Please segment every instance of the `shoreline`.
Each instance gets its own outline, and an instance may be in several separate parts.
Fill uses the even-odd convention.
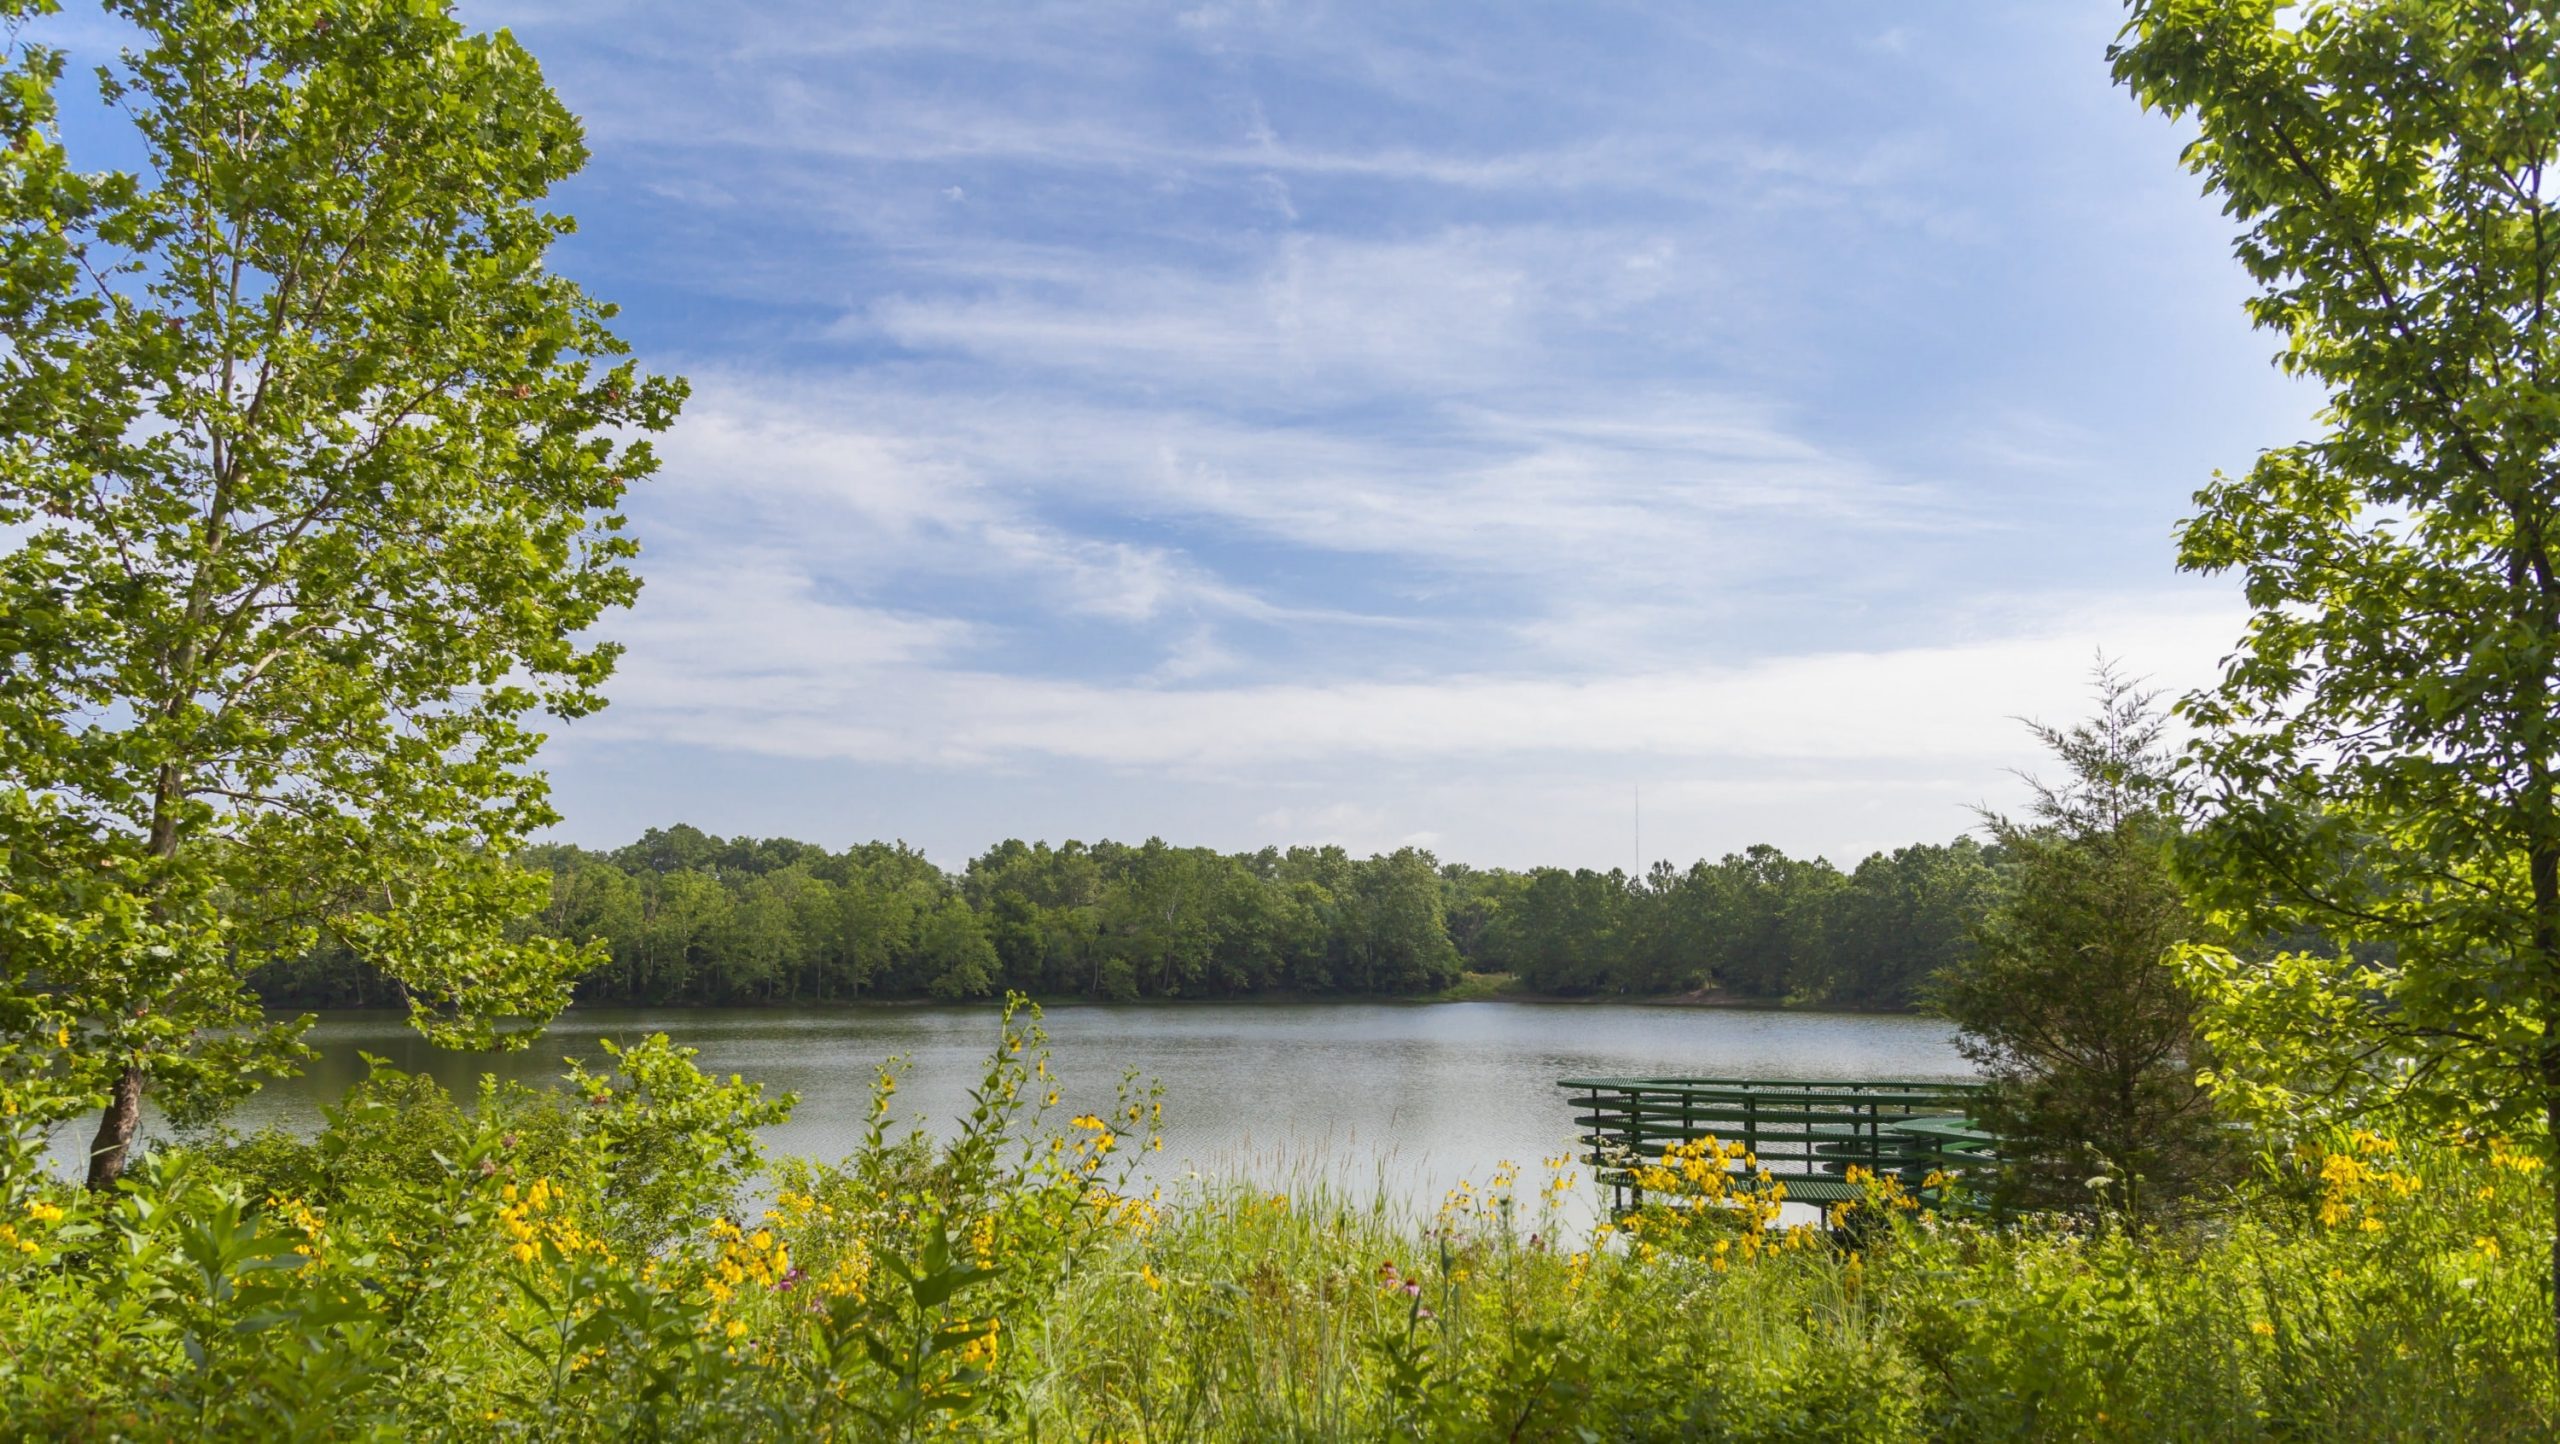
[[[1446,989],[1424,994],[1355,994],[1278,990],[1247,994],[1163,996],[1113,1000],[1081,994],[1028,996],[1027,1001],[1046,1011],[1082,1008],[1178,1008],[1209,1005],[1392,1005],[1423,1006],[1492,1002],[1565,1007],[1613,1006],[1785,1013],[1822,1013],[1870,1016],[1931,1016],[1930,1009],[1863,1006],[1829,1000],[1801,1001],[1755,997],[1711,989],[1649,994],[1563,994],[1513,987],[1507,975],[1478,974]],[[580,1011],[656,1011],[708,1013],[781,1009],[833,1012],[894,1011],[903,1009],[983,1007],[1000,999],[949,1000],[924,997],[861,998],[720,1002],[574,1001],[561,1016]],[[404,1005],[394,1001],[360,1004],[300,1004],[261,1001],[266,1012],[350,1015],[403,1013]]]

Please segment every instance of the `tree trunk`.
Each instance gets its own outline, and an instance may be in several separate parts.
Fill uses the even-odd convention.
[[[2535,908],[2534,944],[2542,975],[2542,1035],[2537,1062],[2547,1128],[2546,1151],[2560,1157],[2560,844],[2537,840],[2530,848],[2528,863]],[[2555,1189],[2549,1279],[2555,1353],[2560,1353],[2560,1189]],[[2547,787],[2536,796],[2548,797]]]
[[[139,1123],[144,1077],[141,1067],[128,1065],[117,1078],[90,1150],[87,1185],[92,1191],[111,1191],[123,1170]]]
[[[2560,1188],[2555,1188],[2552,1217],[2554,1232],[2549,1261],[2555,1352],[2560,1352]],[[2544,1086],[2547,1138],[2560,1144],[2560,1081],[2554,1081],[2552,1064],[2546,1061]],[[2554,1048],[2560,1045],[2560,1035],[2555,1035],[2546,1024],[2546,1060],[2554,1056]]]

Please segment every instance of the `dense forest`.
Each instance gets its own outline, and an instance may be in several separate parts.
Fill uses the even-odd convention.
[[[866,843],[838,852],[787,839],[720,838],[680,824],[608,852],[555,844],[527,850],[525,863],[552,873],[552,901],[537,926],[552,937],[605,943],[612,961],[580,982],[579,998],[595,1003],[760,1004],[881,998],[973,999],[1011,988],[1045,996],[1116,999],[1294,994],[1423,994],[1449,987],[1467,972],[1511,974],[1525,989],[1573,996],[1666,994],[1711,989],[1746,998],[1889,1008],[1912,1007],[1929,975],[1957,959],[1997,884],[1997,853],[1970,839],[1874,854],[1849,872],[1763,846],[1684,869],[1660,862],[1645,876],[1546,867],[1523,872],[1444,864],[1417,848],[1360,858],[1330,845],[1231,854],[1164,844],[1002,842],[953,876],[904,843]],[[258,976],[268,1002],[308,1007],[391,1002],[389,985],[339,947],[326,946]]]

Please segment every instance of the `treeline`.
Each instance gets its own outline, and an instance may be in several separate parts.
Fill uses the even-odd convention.
[[[1681,870],[1662,862],[1634,883],[1621,873],[1545,868],[1523,873],[1446,870],[1465,897],[1456,926],[1470,936],[1470,966],[1514,974],[1535,990],[1561,994],[1660,994],[1712,989],[1749,998],[1897,1009],[1917,1004],[1932,975],[1964,957],[1971,927],[1990,905],[2000,878],[1996,850],[1964,837],[1945,845],[1921,844],[1872,855],[1845,874],[1823,859],[1798,860],[1766,845]]]
[[[554,937],[605,942],[612,961],[580,982],[582,1002],[653,1004],[769,1004],[878,998],[975,999],[1003,990],[1115,1000],[1278,993],[1411,995],[1445,989],[1467,972],[1512,973],[1529,990],[1568,995],[1654,995],[1713,989],[1743,997],[1889,1008],[1911,1007],[1929,976],[1959,958],[1998,881],[1995,852],[1969,839],[1875,854],[1850,872],[1763,846],[1683,870],[1659,863],[1648,875],[1544,868],[1523,872],[1445,865],[1418,848],[1360,858],[1333,846],[1229,854],[1162,843],[1000,843],[953,876],[904,843],[864,843],[839,852],[788,839],[721,838],[678,825],[608,852],[555,844],[527,850],[524,861],[553,875],[551,905],[534,926]],[[358,1006],[385,1001],[386,984],[340,948],[326,946],[258,976],[266,1000],[282,1006]]]

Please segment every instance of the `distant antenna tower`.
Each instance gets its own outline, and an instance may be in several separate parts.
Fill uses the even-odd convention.
[[[1641,837],[1641,785],[1638,781],[1633,788],[1633,833],[1635,868],[1634,877],[1640,883],[1645,875]]]

